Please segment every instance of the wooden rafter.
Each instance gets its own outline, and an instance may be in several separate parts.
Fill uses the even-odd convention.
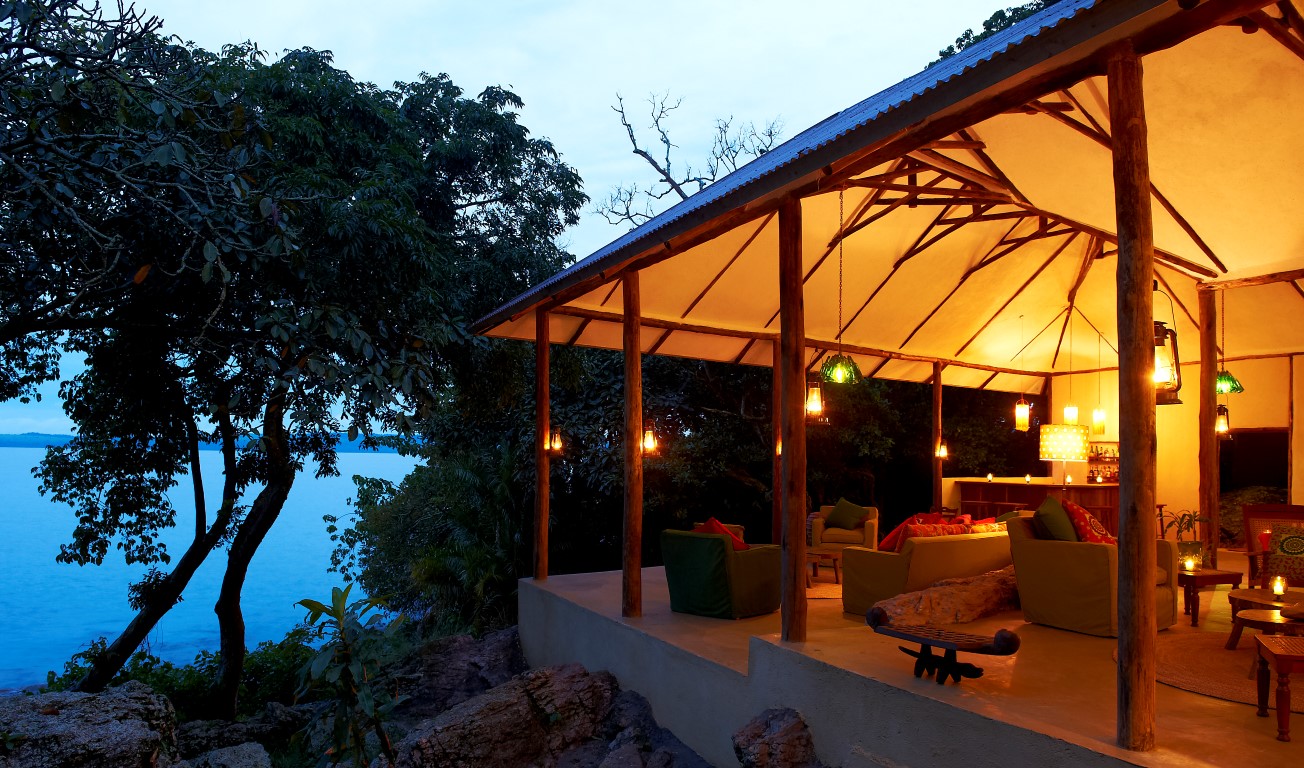
[[[1157,247],[1153,249],[1155,261],[1174,268],[1191,276],[1206,279],[1218,277],[1218,273],[1209,268]],[[1024,209],[1049,218],[1085,233],[1098,237],[1117,246],[1118,240],[1117,234],[1061,215],[1026,205]]]
[[[1010,195],[1012,190],[998,178],[973,168],[961,162],[933,150],[922,149],[912,152],[909,156],[920,162],[959,180],[969,182],[992,192]]]
[[[1005,240],[1020,224],[1021,220],[1015,222],[996,244],[974,265],[965,271],[957,283],[945,297],[927,314],[901,343],[899,347],[904,348],[913,338],[959,290],[971,276],[1001,257],[991,258],[994,251],[1002,245]],[[1015,249],[1007,249],[1000,255],[1007,255]]]
[[[1302,298],[1304,298],[1304,289],[1295,281],[1293,280],[1286,283]]]
[[[803,284],[809,281],[813,275],[841,242],[854,231],[858,231],[862,227],[857,226],[868,211],[877,204],[883,193],[882,189],[875,189],[865,198],[853,213],[850,219],[850,224],[844,221],[840,223],[838,232],[832,237],[821,255],[804,275]],[[935,183],[940,181],[943,177],[939,176]]]
[[[1160,191],[1152,181],[1149,186],[1151,194],[1217,269],[1224,274],[1228,271],[1223,262],[1203,239],[1189,222]],[[1106,149],[1112,151],[1112,138],[1099,124],[1092,120],[1092,125],[1086,125],[1060,112],[1045,112],[1044,114],[1073,129],[1096,142]]]
[[[999,372],[992,372],[990,376],[982,382],[982,384],[976,389],[981,390],[985,390],[988,385],[999,375]]]
[[[1079,306],[1076,310],[1078,314],[1105,342],[1116,355],[1118,350],[1115,344],[1109,340],[1109,339],[1081,310]],[[1083,373],[1092,371],[1080,371]]]
[[[1028,202],[1027,198],[1021,193],[1008,177],[990,157],[985,150],[985,144],[980,140],[973,128],[969,128],[958,132],[963,139],[971,141],[979,146],[969,148],[971,153],[989,174],[1001,182],[1015,199],[1024,202]]]
[[[1195,327],[1199,328],[1200,324],[1184,304],[1163,275],[1157,269],[1154,272],[1155,279],[1163,286],[1170,297],[1177,306],[1187,317]]]
[[[1041,265],[1001,306],[955,354],[956,358],[979,337],[1002,312],[1030,286],[1033,281],[1077,238],[1077,233],[1074,233],[1051,254]]]
[[[1078,272],[1067,296],[1068,311],[1065,315],[1065,321],[1059,336],[1051,363],[1051,369],[1055,369],[1065,334],[1068,330],[1076,303],[1076,297],[1089,272],[1094,260],[1095,253],[1100,249],[1098,238],[1093,237],[1088,240]]]
[[[1058,311],[1056,315],[1039,331],[1025,343],[1015,355],[1011,357],[1011,361],[1022,354],[1031,344],[1054,325],[1061,315],[1065,315],[1068,308],[1064,307]]]
[[[1109,134],[1102,124],[1098,121],[1078,98],[1072,93],[1070,89],[1064,89],[1059,92],[1064,98],[1074,105],[1076,109],[1090,124],[1095,131],[1102,135]]]
[[[747,341],[740,352],[732,361],[735,364],[741,364],[743,360],[757,342],[757,339],[754,338]]]
[[[1304,40],[1292,34],[1292,28],[1289,22],[1284,18],[1274,18],[1262,10],[1249,14],[1249,18],[1265,31],[1275,40],[1299,58],[1304,59]]]
[[[576,330],[568,340],[566,346],[574,346],[587,328],[592,319],[584,318],[580,323]]]
[[[616,279],[612,284],[610,289],[599,306],[606,306],[608,302],[612,297],[617,289],[619,288],[621,283],[620,279]]]
[[[942,210],[924,230],[906,252],[906,254],[895,262],[889,273],[871,293],[865,301],[837,332],[842,335],[868,306],[908,259],[919,253],[917,249],[922,241],[928,236],[937,225],[938,221],[945,216],[949,208]]]
[[[681,315],[681,319],[686,318],[692,311],[705,297],[708,293],[751,245],[764,230],[775,216],[775,213],[771,213],[762,219],[755,231],[751,234],[737,251],[693,300]]]
[[[674,331],[671,329],[664,329],[653,344],[646,350],[645,354],[657,354],[662,346]]]

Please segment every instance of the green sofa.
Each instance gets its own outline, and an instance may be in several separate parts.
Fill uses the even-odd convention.
[[[876,602],[904,593],[921,590],[940,580],[972,576],[1003,568],[1010,564],[1010,548],[1007,533],[1003,532],[961,534],[907,539],[900,553],[850,546],[842,550],[843,605],[845,612],[863,617]]]
[[[755,544],[746,550],[734,551],[729,536],[673,530],[664,530],[661,535],[661,546],[672,611],[717,618],[738,619],[770,613],[780,608],[781,588],[781,548],[776,545]]]
[[[1038,538],[1032,517],[1018,517],[1006,521],[1022,610],[1027,621],[1095,636],[1118,637],[1118,568],[1117,547],[1108,544],[1054,540]],[[1156,584],[1154,593],[1157,629],[1167,628],[1177,622],[1177,551],[1175,542],[1158,539]]]

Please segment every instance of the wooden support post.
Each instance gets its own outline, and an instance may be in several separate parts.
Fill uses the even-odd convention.
[[[783,546],[781,636],[783,641],[804,642],[806,638],[807,612],[804,577],[805,561],[806,475],[804,333],[804,302],[801,245],[801,202],[796,197],[783,201],[779,210],[779,268],[781,328],[781,358],[782,486]]]
[[[932,394],[933,421],[932,425],[933,447],[933,471],[932,475],[933,505],[933,512],[940,512],[943,506],[942,489],[943,467],[943,459],[937,455],[942,442],[942,363],[935,361],[933,365]]]
[[[1198,445],[1198,476],[1199,510],[1204,518],[1203,539],[1209,555],[1210,566],[1216,568],[1220,525],[1219,505],[1220,487],[1219,440],[1215,430],[1217,398],[1216,390],[1218,325],[1222,320],[1217,317],[1214,290],[1201,290],[1197,293],[1200,330],[1200,353]]]
[[[1155,657],[1156,623],[1154,597],[1157,533],[1155,499],[1157,445],[1156,441],[1152,296],[1153,264],[1153,229],[1141,61],[1126,41],[1110,51],[1108,61],[1108,99],[1113,137],[1113,171],[1119,252],[1117,263],[1117,305],[1120,371],[1119,396],[1119,492],[1118,593],[1117,742],[1126,749],[1144,751],[1155,749]]]
[[[623,275],[623,341],[625,369],[625,410],[624,451],[625,470],[622,602],[622,617],[641,617],[641,562],[643,507],[643,448],[642,394],[639,272],[631,270]]]
[[[534,579],[546,580],[548,573],[548,534],[550,519],[550,347],[549,314],[540,308],[536,313],[536,437],[535,443],[536,479],[534,534]]]
[[[772,447],[772,534],[771,543],[781,544],[783,527],[783,502],[782,465],[781,451],[782,447],[782,386],[781,375],[782,367],[781,344],[776,340],[772,346]]]

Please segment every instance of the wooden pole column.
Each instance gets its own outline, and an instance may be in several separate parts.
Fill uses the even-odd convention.
[[[772,543],[778,544],[782,543],[783,519],[783,495],[781,450],[782,446],[782,383],[781,378],[782,366],[781,345],[777,340],[772,346],[772,497]]]
[[[549,314],[540,308],[536,313],[536,443],[535,447],[536,481],[534,531],[534,579],[546,580],[548,573],[548,535],[550,520],[550,341]]]
[[[780,372],[782,407],[781,412],[783,453],[781,463],[783,532],[781,639],[790,642],[805,642],[807,633],[807,608],[804,581],[806,543],[805,536],[806,499],[805,372],[803,356],[805,342],[803,276],[801,248],[801,204],[799,199],[789,198],[780,203],[778,236],[781,330]]]
[[[932,418],[933,456],[932,489],[933,501],[933,512],[940,512],[943,506],[942,480],[943,476],[943,460],[938,454],[942,441],[942,375],[943,364],[935,361],[933,365],[932,390]]]
[[[1203,536],[1211,567],[1217,568],[1217,547],[1219,542],[1220,520],[1219,494],[1220,488],[1219,441],[1215,430],[1217,397],[1216,388],[1218,319],[1215,301],[1215,292],[1211,290],[1199,290],[1197,294],[1200,329],[1200,342],[1199,411],[1198,434],[1199,506],[1201,514],[1207,521],[1204,525]]]
[[[641,558],[643,507],[642,392],[639,272],[630,270],[623,275],[623,342],[625,371],[625,410],[624,451],[625,471],[622,600],[622,617],[641,617]]]
[[[1117,743],[1128,750],[1145,751],[1155,749],[1155,605],[1156,536],[1155,497],[1157,444],[1156,440],[1152,295],[1153,265],[1153,232],[1141,61],[1127,41],[1110,50],[1108,65],[1108,99],[1113,140],[1113,172],[1119,248],[1117,272],[1117,305],[1120,371],[1119,398],[1119,495],[1118,590]]]

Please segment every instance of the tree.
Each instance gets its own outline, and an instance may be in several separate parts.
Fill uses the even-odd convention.
[[[651,148],[640,143],[638,133],[630,122],[622,97],[617,94],[617,105],[612,107],[626,131],[633,153],[645,160],[655,173],[655,180],[641,188],[637,182],[616,187],[596,210],[610,223],[637,226],[652,218],[671,203],[683,200],[754,158],[766,153],[773,147],[782,131],[781,122],[773,120],[758,128],[750,122],[735,125],[732,117],[715,120],[711,147],[703,167],[695,170],[691,164],[685,164],[682,171],[677,170],[672,153],[678,147],[670,140],[669,123],[674,111],[682,105],[682,99],[671,103],[667,94],[649,96],[651,129],[655,134],[654,142],[662,146],[656,156]]]
[[[551,242],[575,218],[584,201],[577,176],[545,141],[531,138],[516,119],[517,96],[496,87],[468,99],[442,74],[383,91],[332,68],[330,54],[303,49],[265,66],[255,47],[230,47],[220,57],[187,48],[185,75],[240,122],[230,137],[232,160],[248,163],[224,178],[232,193],[191,210],[197,229],[174,228],[176,206],[134,206],[128,196],[105,203],[104,217],[114,219],[126,244],[108,271],[121,287],[88,301],[83,321],[62,325],[67,349],[87,354],[87,369],[60,393],[79,432],[68,445],[51,451],[40,469],[44,490],[78,510],[78,524],[61,560],[97,563],[115,546],[130,563],[167,564],[171,558],[156,532],[176,521],[166,492],[186,473],[195,481],[196,533],[193,544],[169,574],[155,569],[131,594],[140,614],[92,667],[81,688],[92,691],[104,685],[157,620],[179,599],[191,572],[216,545],[230,546],[217,612],[221,626],[221,676],[216,697],[218,714],[233,714],[244,654],[244,630],[239,598],[250,560],[278,515],[298,473],[310,463],[318,474],[334,473],[337,433],[411,432],[418,416],[442,397],[443,383],[466,341],[463,317],[477,308],[465,279],[514,287],[543,277],[514,263],[525,252],[552,272],[566,257]],[[210,526],[195,456],[200,439],[218,441],[225,461],[222,500]],[[15,250],[49,274],[75,273],[85,250],[27,247]],[[55,289],[16,280],[5,286],[5,305],[52,303]],[[165,179],[189,174],[184,157],[174,152],[155,158]],[[230,237],[195,237],[230,221],[253,222]],[[98,133],[84,137],[90,152],[108,154],[114,142]],[[207,140],[197,122],[182,119],[176,125]],[[261,485],[250,502],[243,495]]]
[[[1060,0],[1035,0],[1026,4],[998,10],[983,22],[983,31],[976,33],[970,29],[961,34],[954,43],[938,53],[939,58],[929,64],[931,66],[958,53],[968,47],[983,40],[1012,25],[1060,2]]]

